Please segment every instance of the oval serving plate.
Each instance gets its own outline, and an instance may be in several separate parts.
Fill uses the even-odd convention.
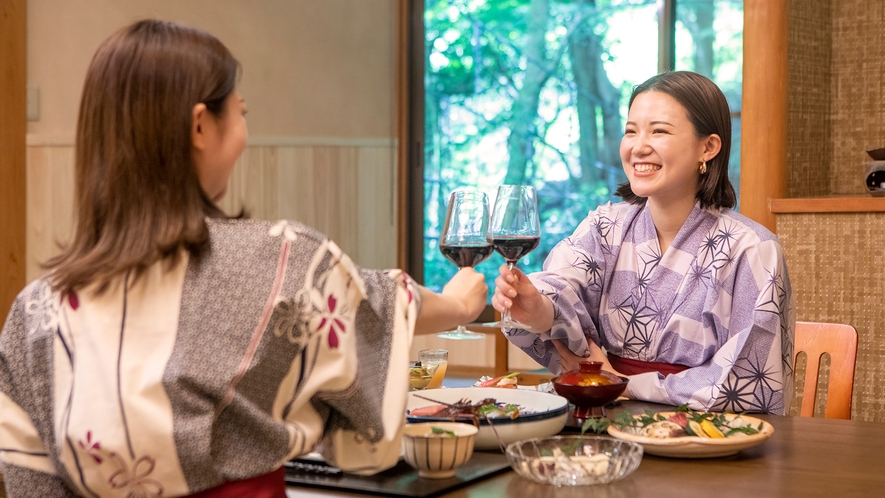
[[[408,415],[409,410],[437,404],[417,396],[445,403],[454,403],[463,399],[475,403],[487,398],[493,398],[498,402],[519,405],[521,412],[519,417],[512,419],[505,417],[495,417],[491,418],[493,424],[504,445],[523,439],[549,436],[559,433],[565,425],[568,414],[569,405],[566,399],[558,395],[535,391],[515,389],[465,387],[459,388],[433,389],[410,392],[406,406],[408,423],[416,423],[432,421],[451,421],[451,418],[429,417],[418,417]],[[482,418],[474,447],[479,450],[499,449],[498,441],[487,420]],[[471,419],[458,417],[457,421],[471,423]]]
[[[726,414],[726,419],[731,420],[739,416],[755,428],[762,424],[762,429],[756,434],[735,436],[723,438],[703,438],[695,436],[687,436],[667,438],[654,438],[638,435],[623,431],[613,425],[608,427],[608,433],[613,437],[641,444],[647,454],[659,456],[679,458],[708,458],[728,456],[735,454],[742,450],[759,445],[770,437],[775,429],[767,422],[749,415]],[[655,414],[667,417],[674,415],[677,412],[662,412]]]

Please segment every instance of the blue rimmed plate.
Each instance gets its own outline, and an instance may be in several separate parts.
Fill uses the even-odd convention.
[[[409,410],[437,404],[426,399],[447,403],[455,403],[463,399],[475,403],[492,397],[499,403],[515,404],[520,406],[520,414],[518,418],[496,417],[491,420],[504,445],[520,440],[557,434],[564,428],[568,415],[568,400],[555,394],[518,389],[487,388],[467,387],[423,390],[410,392],[407,404],[407,418],[409,423],[416,423],[432,421],[451,421],[451,418],[420,417],[408,415]],[[487,419],[481,419],[478,433],[476,437],[475,448],[479,450],[498,449],[499,445]],[[470,421],[458,417],[458,421]]]

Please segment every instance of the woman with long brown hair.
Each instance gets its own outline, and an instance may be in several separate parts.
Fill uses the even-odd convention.
[[[433,333],[475,318],[485,305],[486,289],[482,276],[470,269],[460,271],[439,295],[413,284],[403,271],[362,270],[324,236],[296,222],[264,222],[226,216],[214,203],[224,195],[231,170],[246,145],[245,102],[236,88],[239,65],[224,45],[207,33],[167,22],[141,21],[118,31],[100,46],[88,70],[81,103],[76,140],[76,228],[72,242],[47,264],[48,275],[25,288],[14,303],[0,339],[0,452],[8,496],[285,496],[281,466],[292,457],[318,449],[333,464],[356,473],[374,473],[398,461],[406,395],[408,353],[413,333]]]

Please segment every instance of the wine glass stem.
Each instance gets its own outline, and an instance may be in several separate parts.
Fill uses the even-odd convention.
[[[505,323],[510,323],[512,320],[510,310],[511,309],[507,308],[503,312],[501,321]],[[508,269],[512,272],[515,267],[515,262],[512,262],[508,261]]]

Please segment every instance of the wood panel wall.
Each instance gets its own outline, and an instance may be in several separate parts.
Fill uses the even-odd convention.
[[[3,0],[0,4],[0,317],[4,320],[12,302],[25,283],[26,236],[25,219],[26,161],[25,154],[26,116],[26,0]]]
[[[350,140],[264,139],[257,137],[246,149],[233,171],[227,194],[220,205],[227,212],[233,214],[245,208],[251,218],[268,220],[287,219],[296,220],[318,229],[337,243],[357,264],[369,268],[392,268],[397,266],[397,244],[395,192],[397,184],[395,143],[389,140]],[[58,252],[59,245],[67,241],[72,233],[74,200],[73,185],[73,147],[68,139],[41,139],[32,136],[27,151],[27,280],[32,280],[41,275],[40,263]],[[451,365],[469,375],[490,374],[495,364],[495,343],[493,335],[479,341],[454,341],[425,336],[415,338],[412,349],[415,360],[420,349],[438,347],[449,349]],[[533,370],[540,367],[518,349],[509,344],[510,370]]]
[[[768,199],[784,197],[786,191],[787,93],[787,78],[788,0],[746,0],[744,4],[744,63],[743,67],[740,208],[741,213],[762,224],[772,231],[776,231],[775,216],[768,210]]]
[[[221,203],[222,209],[233,214],[245,208],[252,219],[292,219],[314,227],[335,241],[359,265],[371,268],[394,268],[396,263],[394,188],[395,178],[395,145],[389,140],[340,140],[336,142],[302,144],[280,143],[248,146],[233,172],[227,194]],[[40,262],[57,253],[59,245],[69,239],[73,224],[73,145],[42,143],[34,137],[27,149],[27,280],[33,280],[41,275]]]

